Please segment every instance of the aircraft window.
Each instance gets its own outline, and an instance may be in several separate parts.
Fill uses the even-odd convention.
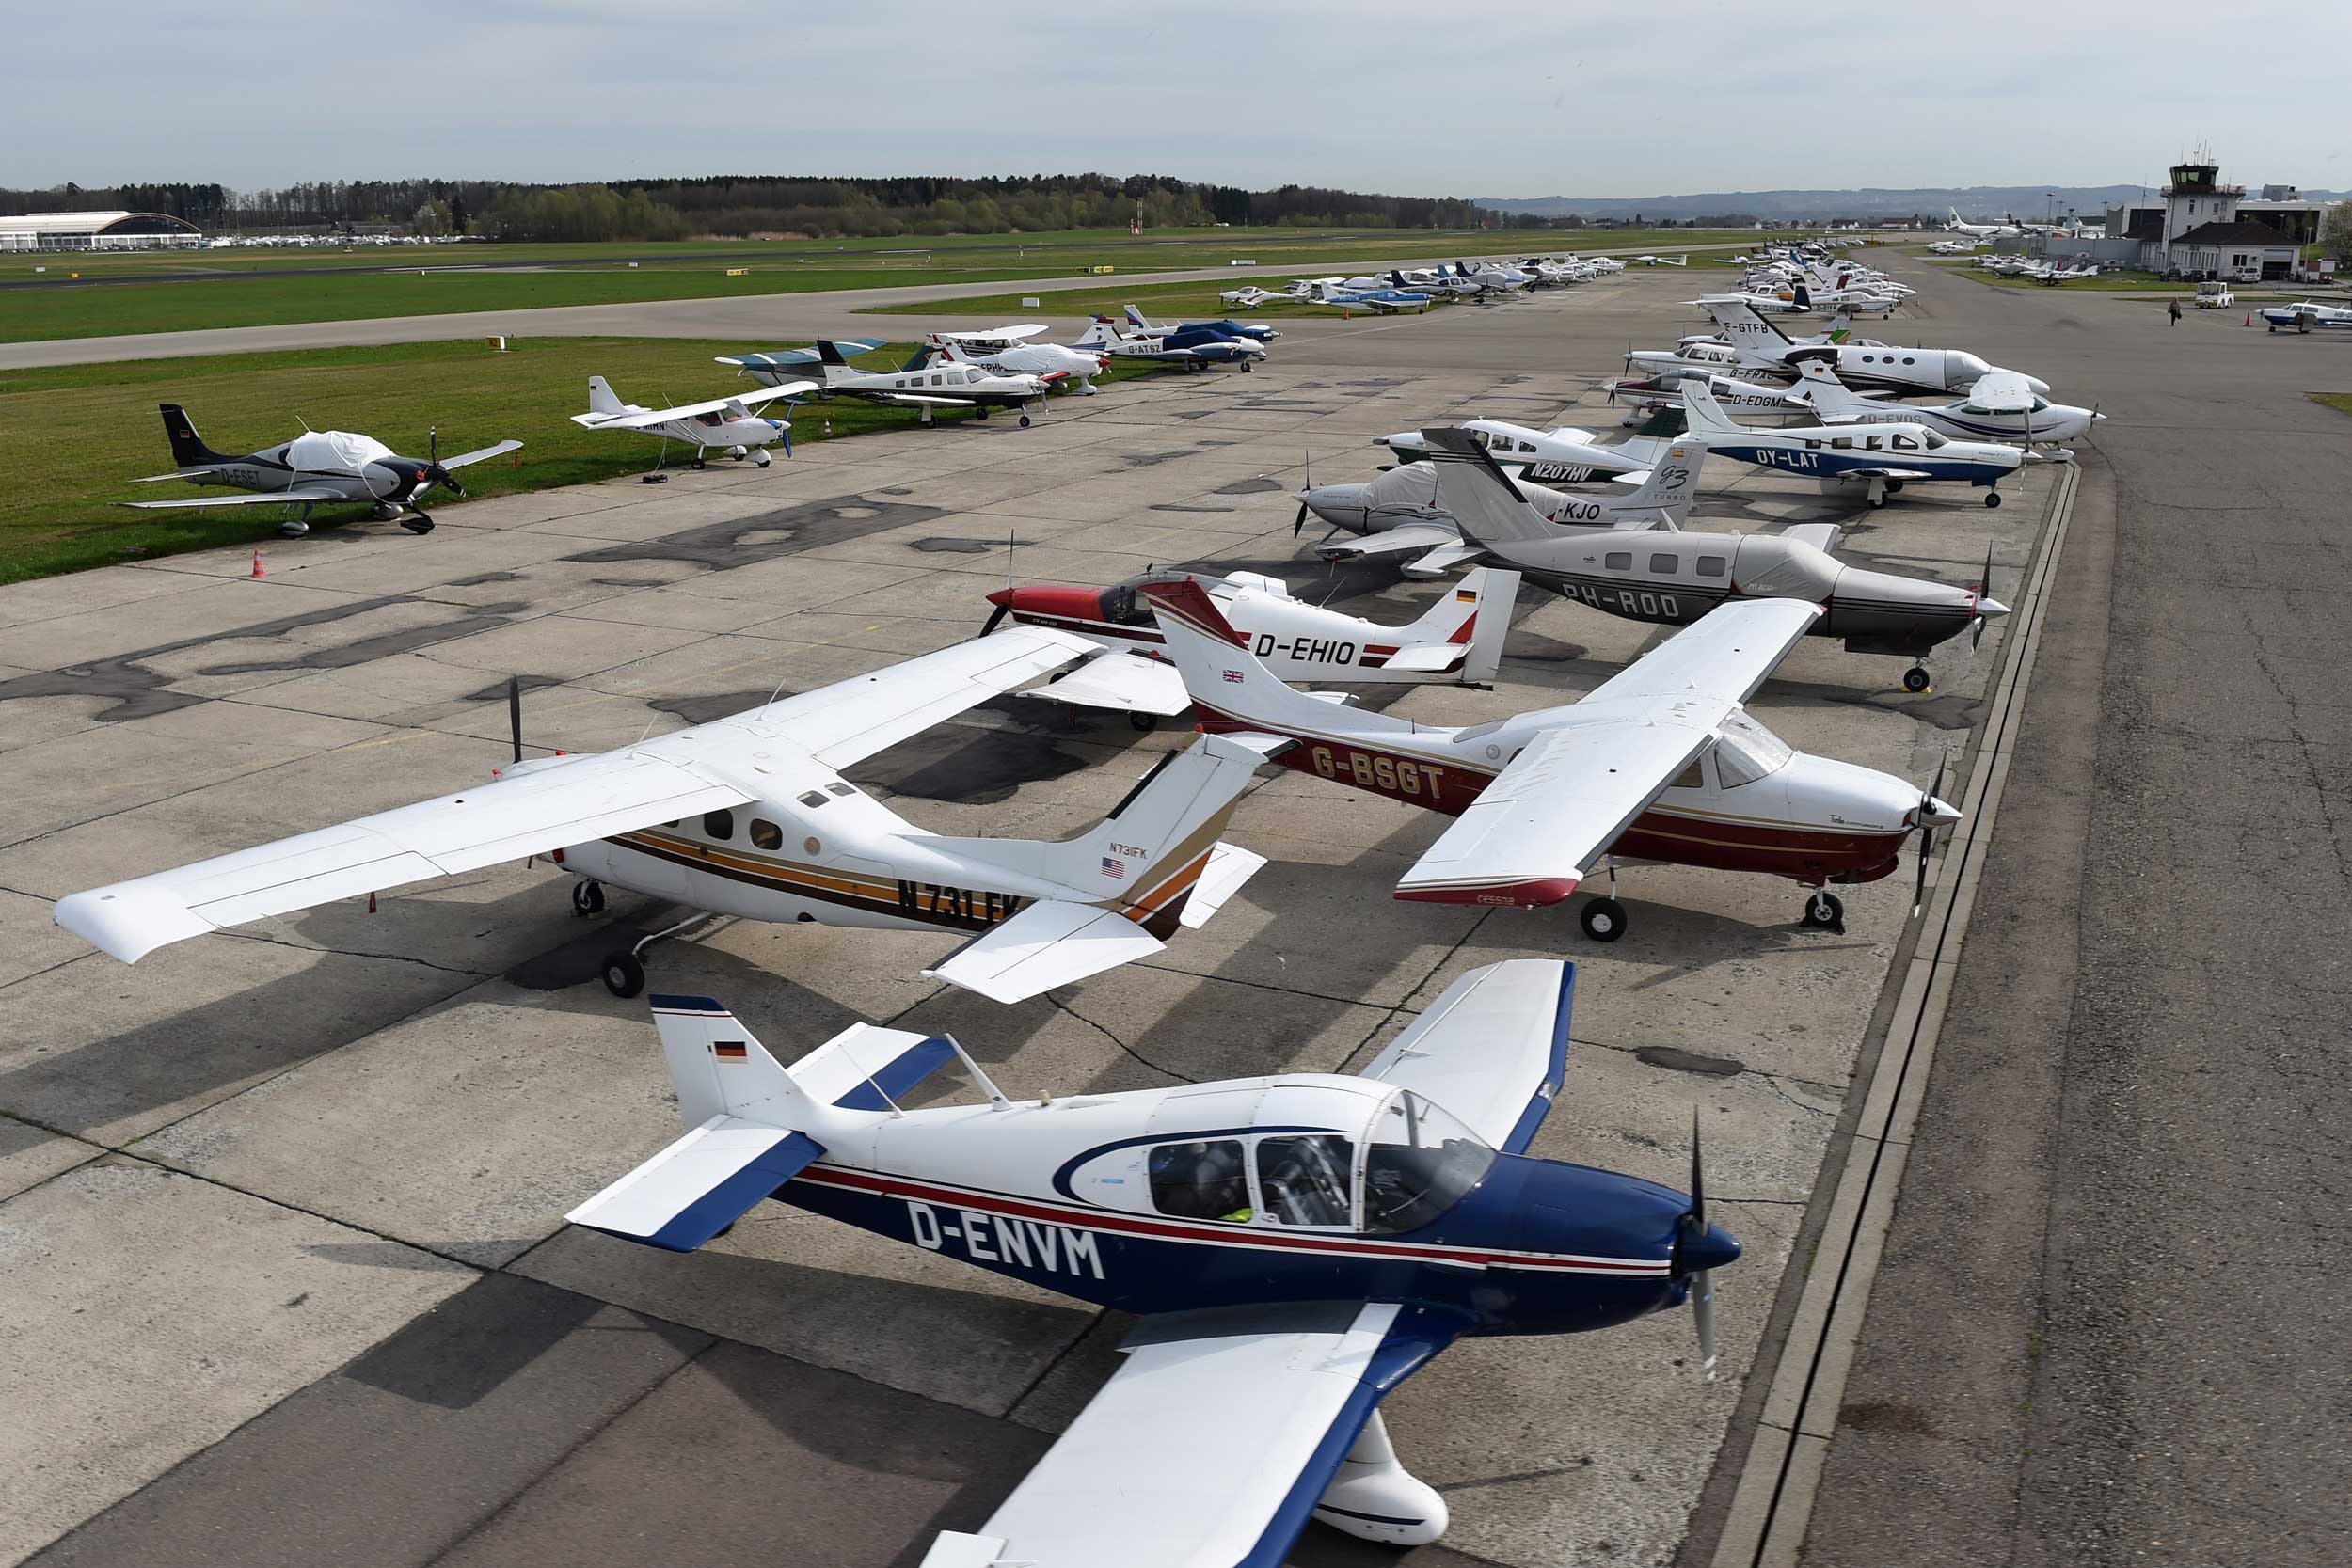
[[[1629,551],[1607,552],[1603,559],[1604,569],[1612,571],[1629,571],[1632,567],[1632,557]]]
[[[1915,356],[1905,356],[1901,362],[1906,365],[1913,365],[1916,362]]]
[[[1727,558],[1720,556],[1703,556],[1698,558],[1696,564],[1696,575],[1705,578],[1720,578],[1725,576]]]
[[[1132,585],[1123,584],[1104,592],[1102,600],[1103,612],[1106,620],[1115,625],[1131,626],[1152,626],[1153,619],[1149,605]]]
[[[837,782],[827,785],[828,792],[836,797],[848,797],[856,794],[855,787],[846,783]]]
[[[1870,436],[1864,438],[1866,449],[1872,451],[1883,451],[1882,436]]]
[[[1830,444],[1834,450],[1851,450],[1853,446],[1853,439],[1849,436],[1838,436],[1832,439]]]
[[[782,833],[778,825],[765,819],[754,818],[749,825],[748,836],[754,847],[767,851],[781,848]]]
[[[1939,449],[1948,444],[1947,439],[1930,431],[1924,437],[1926,446],[1931,450]]]
[[[2039,412],[2045,411],[2049,406],[2045,399],[2036,397],[2033,402],[2033,412]]]
[[[1148,1160],[1148,1179],[1154,1207],[1159,1212],[1184,1218],[1248,1222],[1253,1215],[1240,1141],[1223,1139],[1166,1145],[1152,1149]]]
[[[1649,572],[1655,575],[1675,575],[1678,569],[1679,563],[1677,558],[1670,554],[1652,554],[1649,559]]]
[[[1403,1090],[1375,1117],[1365,1159],[1363,1230],[1375,1233],[1407,1233],[1433,1224],[1485,1177],[1496,1158],[1496,1151],[1449,1113],[1409,1090]]]
[[[1731,789],[1768,776],[1785,767],[1794,754],[1790,748],[1742,711],[1736,711],[1720,725],[1714,752],[1722,787]]]
[[[1348,1138],[1335,1134],[1269,1136],[1259,1141],[1256,1151],[1258,1182],[1268,1218],[1281,1224],[1314,1227],[1345,1227],[1352,1219],[1350,1179],[1354,1164],[1353,1150]]]
[[[703,831],[706,836],[720,841],[731,840],[734,831],[732,811],[723,809],[706,813],[702,820]]]
[[[812,808],[824,806],[827,802],[827,797],[820,791],[812,790],[803,793],[797,797],[799,803]]]
[[[1806,451],[1820,451],[1823,443],[1817,439],[1806,439],[1805,444]]]
[[[1482,430],[1471,430],[1470,437],[1474,443],[1484,448],[1489,445],[1489,434]]]
[[[1918,443],[1910,437],[1899,434],[1892,436],[1893,449],[1899,451],[1909,451],[1917,450]]]
[[[1694,758],[1687,768],[1669,784],[1668,788],[1682,789],[1700,789],[1705,787],[1700,761]]]

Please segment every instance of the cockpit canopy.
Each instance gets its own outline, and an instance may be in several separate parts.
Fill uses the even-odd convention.
[[[1396,1090],[1380,1099],[1367,1125],[1354,1132],[1294,1127],[1233,1130],[1216,1136],[1163,1141],[1145,1149],[1143,1163],[1150,1210],[1169,1218],[1389,1235],[1419,1230],[1438,1220],[1484,1179],[1497,1151],[1447,1111],[1410,1090]]]
[[[1792,749],[1748,715],[1743,709],[1735,709],[1718,727],[1714,753],[1721,788],[1733,789],[1767,777],[1787,766],[1795,753]]]

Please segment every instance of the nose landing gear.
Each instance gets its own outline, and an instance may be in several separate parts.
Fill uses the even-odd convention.
[[[1825,930],[1835,934],[1844,934],[1842,901],[1823,888],[1817,888],[1807,898],[1802,916],[1802,924],[1810,928]]]
[[[1902,677],[1902,687],[1908,693],[1924,693],[1930,690],[1931,686],[1930,673],[1924,666],[1915,666],[1905,672]]]

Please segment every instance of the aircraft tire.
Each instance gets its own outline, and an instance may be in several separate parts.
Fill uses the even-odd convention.
[[[403,519],[401,526],[413,534],[422,536],[431,532],[435,526],[433,519],[427,515],[420,513],[411,517]]]
[[[1904,673],[1902,679],[1903,688],[1907,692],[1921,693],[1930,689],[1931,678],[1928,671],[1923,667],[1915,666]]]
[[[2002,504],[2001,497],[1997,491],[1989,489],[1984,503],[1987,508],[1996,508]]]
[[[1900,493],[1904,487],[1905,482],[1899,479],[1892,479],[1885,482],[1884,490],[1889,495]]]
[[[601,973],[604,984],[610,992],[618,998],[628,999],[641,994],[644,989],[645,975],[642,965],[633,954],[626,950],[617,950],[604,959]]]
[[[1033,422],[1030,416],[1025,412],[1019,415],[1018,423],[1021,428],[1030,428]]]
[[[1242,362],[1242,369],[1245,373],[1250,373],[1254,372],[1254,364],[1248,358],[1244,358]]]
[[[1159,721],[1157,715],[1140,711],[1131,711],[1127,717],[1132,728],[1142,733],[1149,733],[1157,727]]]
[[[1842,900],[1821,889],[1807,898],[1802,917],[1802,923],[1811,928],[1842,932]]]
[[[576,883],[571,893],[571,901],[576,913],[584,916],[593,916],[602,912],[606,904],[605,895],[600,883],[593,879],[583,879]]]
[[[1589,900],[1579,912],[1580,925],[1587,938],[1597,942],[1613,942],[1623,935],[1627,924],[1625,907],[1613,897],[1601,897]]]

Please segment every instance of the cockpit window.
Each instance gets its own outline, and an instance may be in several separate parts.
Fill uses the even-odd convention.
[[[1487,1174],[1497,1152],[1451,1115],[1410,1090],[1403,1090],[1375,1118],[1365,1154],[1363,1230],[1370,1233],[1401,1233],[1418,1230],[1435,1222]]]
[[[1103,614],[1110,624],[1127,626],[1143,626],[1152,624],[1152,616],[1148,604],[1133,584],[1121,584],[1104,592],[1102,598]]]
[[[1307,1227],[1345,1227],[1352,1222],[1351,1181],[1354,1150],[1348,1139],[1336,1133],[1264,1136],[1256,1147],[1258,1184],[1266,1218],[1279,1224]]]
[[[1786,766],[1794,754],[1790,748],[1742,711],[1735,711],[1720,725],[1714,752],[1721,786],[1729,790],[1771,775]]]
[[[1152,1150],[1148,1163],[1148,1178],[1153,1204],[1158,1212],[1182,1218],[1248,1222],[1252,1213],[1242,1144],[1237,1140],[1222,1139],[1165,1145]]]
[[[1927,432],[1924,436],[1925,445],[1931,450],[1939,449],[1948,444],[1947,439],[1932,432]]]

